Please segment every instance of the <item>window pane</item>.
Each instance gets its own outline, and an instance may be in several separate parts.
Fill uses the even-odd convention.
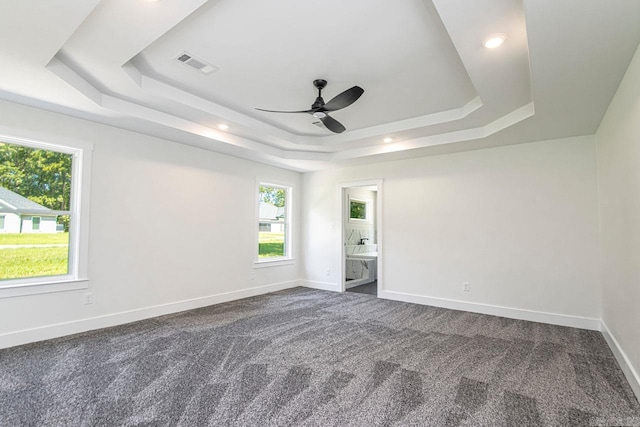
[[[363,202],[351,200],[350,203],[350,218],[353,219],[358,219],[365,220],[366,218],[366,202]]]
[[[259,216],[260,220],[268,220],[272,221],[279,220],[285,220],[286,212],[286,189],[266,186],[260,186],[259,203]]]
[[[271,258],[279,258],[286,257],[289,251],[286,245],[288,241],[287,236],[287,198],[289,193],[287,188],[265,185],[261,184],[259,188],[259,221],[258,226],[259,240],[258,255],[260,259]]]
[[[0,203],[0,211],[4,220],[4,232],[0,234],[0,279],[10,279],[43,276],[68,274],[69,246],[68,224],[69,215],[59,215],[60,211],[68,211],[70,207],[72,155],[48,150],[38,149],[0,142],[0,198],[4,203]]]
[[[281,223],[271,223],[271,231],[259,231],[259,258],[279,257],[283,257],[286,255],[285,242],[285,224]]]
[[[4,230],[5,226],[5,217],[1,215],[0,216],[0,230]]]

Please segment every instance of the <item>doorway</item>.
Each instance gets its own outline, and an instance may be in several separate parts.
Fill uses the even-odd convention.
[[[341,244],[341,290],[344,291],[377,296],[382,289],[382,200],[382,180],[371,180],[341,184],[340,191]]]

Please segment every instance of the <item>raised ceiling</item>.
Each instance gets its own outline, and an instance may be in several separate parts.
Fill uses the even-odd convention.
[[[178,142],[302,171],[340,165],[401,158],[594,133],[640,41],[640,2],[623,0],[403,0],[398,2],[326,0],[322,2],[239,0],[48,0],[0,1],[0,52],[4,58],[0,73],[0,98],[97,121]],[[311,81],[320,77],[330,82],[323,94],[325,101],[356,84],[366,91],[354,105],[332,114],[348,128],[338,135],[316,125],[314,116],[259,112],[255,108],[298,110],[309,108],[317,95]],[[175,60],[182,51],[215,66],[218,70],[206,75]],[[481,42],[492,33],[507,33],[505,45],[489,51]],[[222,132],[217,126],[224,123],[229,127]]]
[[[329,132],[312,125],[313,120],[308,116],[273,114],[256,111],[254,107],[284,110],[304,110],[310,107],[317,94],[311,82],[318,77],[330,81],[324,93],[327,99],[356,84],[366,89],[365,95],[352,107],[333,115],[346,123],[350,131],[458,108],[477,96],[475,89],[433,5],[422,0],[405,0],[404,7],[399,8],[392,2],[377,2],[377,7],[370,7],[371,0],[331,0],[318,4],[296,0],[269,2],[256,0],[210,2],[166,33],[132,60],[142,74],[244,114],[300,136],[327,136]],[[220,70],[210,75],[196,73],[171,58],[184,50],[217,66]]]

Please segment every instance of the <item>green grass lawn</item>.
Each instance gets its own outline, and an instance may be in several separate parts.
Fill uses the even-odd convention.
[[[285,256],[285,247],[284,242],[285,238],[284,233],[259,232],[259,258],[276,257],[281,257]]]
[[[29,248],[7,249],[0,249],[0,279],[8,279],[66,274],[68,270],[68,247],[52,247],[50,248]]]
[[[68,244],[69,237],[69,233],[26,233],[22,234],[6,233],[8,234],[0,233],[0,245],[18,245],[25,244],[23,245],[44,244]]]
[[[10,279],[67,274],[68,266],[68,247],[32,248],[1,248],[2,245],[29,245],[52,244],[68,244],[69,237],[68,233],[43,234],[45,233],[29,233],[27,234],[0,234],[0,279]]]

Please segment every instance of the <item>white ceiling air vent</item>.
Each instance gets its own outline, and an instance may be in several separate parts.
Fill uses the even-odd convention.
[[[192,55],[188,53],[183,51],[173,58],[181,63],[206,75],[211,74],[219,69],[213,65],[206,62],[201,59],[197,58]]]

